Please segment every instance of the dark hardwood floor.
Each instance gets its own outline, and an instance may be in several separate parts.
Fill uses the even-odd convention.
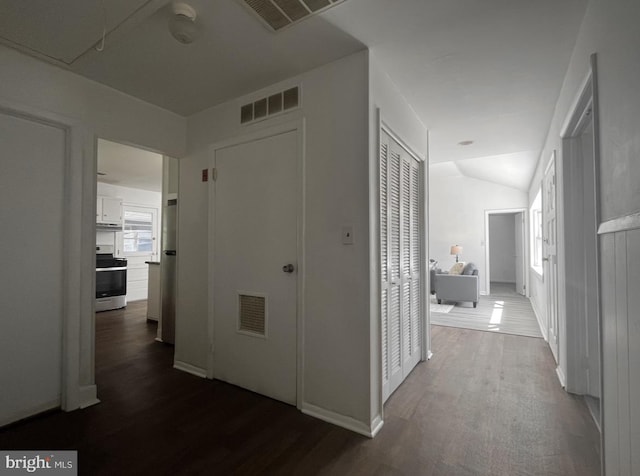
[[[250,475],[289,474],[312,475],[512,475],[566,475],[587,476],[599,474],[599,436],[583,401],[562,391],[555,376],[552,357],[542,339],[433,326],[433,360],[418,366],[385,406],[385,425],[376,438],[372,440],[304,415],[289,406],[218,381],[209,381],[172,369],[173,348],[154,341],[156,325],[144,319],[144,303],[131,303],[125,311],[99,313],[96,320],[96,376],[101,404],[71,413],[53,412],[0,429],[0,449],[78,449],[80,475]]]

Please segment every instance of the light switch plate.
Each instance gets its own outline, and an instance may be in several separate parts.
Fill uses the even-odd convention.
[[[346,245],[350,245],[354,244],[353,230],[353,226],[346,226],[342,227],[342,243]]]

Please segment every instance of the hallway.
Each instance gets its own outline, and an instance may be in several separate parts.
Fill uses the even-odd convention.
[[[543,340],[500,334],[433,326],[433,360],[419,365],[386,404],[384,426],[376,438],[372,440],[304,415],[290,406],[218,381],[206,380],[172,369],[172,348],[154,341],[156,325],[147,322],[140,305],[130,305],[127,310],[99,313],[96,321],[97,373],[101,404],[71,413],[53,412],[0,430],[0,449],[79,449],[80,475],[287,474],[368,475],[440,475],[444,476],[531,475],[595,476],[599,474],[599,435],[582,400],[564,393],[555,378],[553,359]]]

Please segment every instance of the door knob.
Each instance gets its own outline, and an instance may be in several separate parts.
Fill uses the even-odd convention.
[[[288,273],[292,273],[295,269],[294,265],[292,264],[287,264],[282,267],[283,272]]]

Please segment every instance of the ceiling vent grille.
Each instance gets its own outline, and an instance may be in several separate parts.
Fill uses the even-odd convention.
[[[266,337],[266,297],[262,295],[252,295],[246,294],[239,294],[239,319],[238,332],[259,336]]]
[[[311,16],[324,11],[346,0],[239,0],[261,19],[263,23],[273,31],[277,31]]]
[[[241,106],[240,113],[240,120],[241,124],[251,123],[275,115],[292,110],[298,107],[300,102],[300,91],[298,86],[268,96]]]

